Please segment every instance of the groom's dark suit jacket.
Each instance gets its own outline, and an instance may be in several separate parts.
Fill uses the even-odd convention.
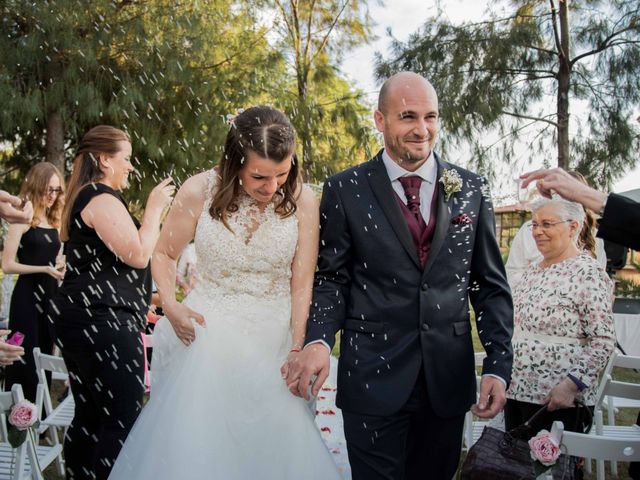
[[[337,404],[346,411],[369,415],[389,415],[398,411],[408,399],[423,364],[430,401],[436,413],[444,418],[464,414],[476,400],[476,385],[468,299],[475,310],[478,332],[487,353],[482,372],[497,375],[509,381],[512,358],[511,340],[513,320],[512,301],[495,235],[494,213],[485,182],[480,176],[437,159],[439,179],[444,169],[455,169],[463,179],[462,189],[446,201],[442,183],[438,182],[437,218],[431,250],[423,272],[411,235],[379,152],[372,160],[331,177],[325,183],[321,205],[321,246],[306,341],[323,340],[333,347],[335,332],[342,331],[339,362]],[[472,223],[459,222],[461,214],[466,214]]]

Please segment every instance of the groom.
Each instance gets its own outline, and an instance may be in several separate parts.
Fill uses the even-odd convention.
[[[311,377],[317,375],[312,391],[315,395],[328,375],[330,350],[336,332],[341,331],[337,403],[342,410],[353,480],[452,479],[459,461],[464,414],[476,401],[476,382],[468,300],[474,309],[478,332],[487,355],[484,362],[479,401],[471,408],[480,417],[491,418],[502,409],[511,370],[512,301],[494,231],[494,212],[483,177],[441,160],[434,151],[439,113],[437,95],[431,84],[416,73],[402,72],[388,79],[382,87],[374,120],[384,139],[384,149],[373,159],[327,179],[321,204],[321,245],[305,348],[290,367],[287,382],[292,393],[305,397]]]

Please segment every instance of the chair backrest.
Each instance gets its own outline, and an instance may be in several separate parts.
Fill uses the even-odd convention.
[[[42,353],[39,347],[34,347],[33,352],[36,368],[39,374],[43,374],[43,378],[46,382],[46,377],[44,377],[44,372],[41,370],[66,374],[68,373],[64,360],[60,357]]]
[[[49,386],[45,372],[49,371],[53,373],[60,373],[67,374],[68,372],[63,359],[52,355],[42,353],[39,347],[35,347],[33,350],[36,372],[39,384],[42,386],[42,403],[44,404],[46,416],[50,415],[53,410],[53,404],[51,399]]]
[[[18,447],[15,450],[14,454],[8,461],[14,462],[13,478],[18,479],[24,477],[27,465],[26,458],[29,457],[29,462],[33,471],[32,478],[42,479],[42,473],[38,471],[36,465],[38,465],[37,458],[36,447],[33,441],[32,436],[28,434],[25,441]],[[16,403],[24,400],[22,388],[20,384],[13,384],[11,392],[0,392],[0,405],[3,409],[8,410]],[[43,386],[38,384],[36,395],[37,398],[41,398]],[[38,402],[35,406],[38,407]]]
[[[603,460],[631,462],[632,461],[640,461],[640,440],[634,440],[621,437],[614,437],[595,435],[564,431],[563,422],[554,422],[551,434],[553,438],[560,438],[560,442],[563,452],[573,456]]]
[[[640,357],[624,355],[615,350],[611,356],[601,375],[599,385],[596,396],[595,409],[598,410],[602,408],[602,404],[607,395],[612,396],[619,396],[604,390],[613,388],[609,383],[614,382],[611,378],[614,367],[633,369],[640,369]],[[636,398],[635,396],[629,397],[624,396],[624,398]],[[616,385],[612,386],[615,390]]]
[[[635,356],[625,355],[616,351],[612,356],[613,359],[612,364],[613,367],[617,367],[624,368],[640,370],[640,356]]]

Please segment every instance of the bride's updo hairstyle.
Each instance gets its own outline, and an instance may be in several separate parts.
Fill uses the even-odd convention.
[[[241,192],[239,172],[243,168],[247,152],[251,151],[263,158],[279,163],[292,156],[292,165],[286,181],[275,195],[275,211],[284,218],[294,214],[296,210],[295,196],[300,184],[300,168],[295,154],[296,142],[296,134],[288,118],[283,112],[268,106],[256,106],[243,111],[232,120],[230,129],[226,137],[223,154],[218,166],[218,185],[214,186],[213,197],[209,211],[211,217],[222,222],[228,229],[227,216],[238,210],[237,198]]]

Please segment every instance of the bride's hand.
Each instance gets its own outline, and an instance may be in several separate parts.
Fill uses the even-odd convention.
[[[171,306],[164,306],[164,312],[171,324],[178,338],[188,347],[195,339],[195,330],[192,321],[193,320],[201,326],[205,326],[205,321],[203,316],[183,304],[177,303]]]
[[[289,368],[292,363],[292,362],[296,362],[296,358],[300,355],[300,351],[296,349],[295,349],[291,351],[290,351],[285,361],[281,367],[280,370],[282,378],[285,379],[287,378],[289,372]]]

